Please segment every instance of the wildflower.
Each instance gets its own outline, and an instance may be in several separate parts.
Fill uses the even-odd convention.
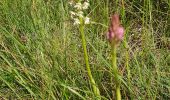
[[[70,12],[71,18],[75,18],[73,17],[77,14],[75,12],[71,11]]]
[[[76,25],[80,24],[80,20],[78,18],[74,18],[74,23],[72,24]]]
[[[73,7],[79,10],[83,9],[82,8],[82,4],[79,2],[80,3],[75,3],[77,4]]]
[[[83,8],[84,9],[88,9],[89,5],[90,5],[89,2],[84,2],[83,5],[82,9]]]
[[[71,11],[70,12],[71,15],[75,15],[75,12]]]
[[[77,25],[82,23],[85,24],[89,24],[90,22],[90,18],[89,18],[84,15],[84,12],[87,8],[88,10],[89,5],[90,5],[88,0],[84,1],[86,2],[76,2],[78,3],[71,1],[70,2],[71,7],[73,7],[73,11],[70,11],[70,13],[71,17],[74,22],[74,25]],[[82,19],[81,21],[79,20]]]
[[[114,14],[113,16],[112,14],[111,22],[111,26],[110,24],[109,31],[107,33],[107,39],[110,41],[108,42],[112,42],[117,43],[123,39],[124,32],[124,28],[120,25],[119,15],[118,14]]]
[[[85,18],[84,24],[85,22],[85,24],[89,24],[90,22],[90,18],[86,17]]]
[[[84,12],[81,11],[77,12],[77,16],[83,18],[83,13]]]
[[[75,3],[73,1],[69,1],[69,3],[71,6]]]

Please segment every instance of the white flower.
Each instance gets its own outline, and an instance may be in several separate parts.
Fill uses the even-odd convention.
[[[71,11],[70,10],[70,14],[75,15],[75,12]]]
[[[85,0],[85,2],[81,3],[82,2],[75,3],[77,2],[73,2],[73,0],[72,0],[68,3],[74,8],[73,11],[70,11],[71,18],[73,19],[74,23],[73,24],[75,25],[82,24],[80,21],[81,18],[84,23],[85,24],[89,24],[90,22],[90,18],[84,16],[84,12],[83,11],[87,9],[88,9],[89,5],[90,7],[89,0]]]
[[[84,2],[82,6],[84,6],[81,8],[85,9],[89,9],[88,8],[90,4],[88,2]]]
[[[77,4],[73,7],[76,8],[79,10],[83,9],[82,8],[82,4],[80,3],[75,3]]]
[[[72,6],[74,3],[75,2],[71,1],[68,3]]]
[[[86,17],[85,16],[84,22],[85,24],[89,24],[90,22],[90,18]]]
[[[77,14],[75,12],[71,11],[70,12],[71,18],[75,18],[73,17]]]
[[[83,13],[84,12],[81,11],[77,12],[77,16],[83,18]]]
[[[78,18],[74,18],[74,23],[72,24],[76,25],[80,24],[80,20]]]

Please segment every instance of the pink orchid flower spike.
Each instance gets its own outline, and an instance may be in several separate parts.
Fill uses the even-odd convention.
[[[108,39],[110,43],[118,44],[118,42],[122,40],[124,35],[124,28],[120,25],[120,21],[119,16],[118,14],[114,14],[113,16],[112,14],[111,23],[111,24],[107,33],[107,39]]]

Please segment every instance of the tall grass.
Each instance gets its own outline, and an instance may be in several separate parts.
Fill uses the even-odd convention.
[[[91,89],[88,80],[87,72],[84,68],[84,61],[80,35],[77,27],[73,26],[70,20],[68,4],[68,0],[1,0],[0,3],[0,97],[3,99],[50,99],[64,100],[95,99],[95,95]],[[102,99],[106,100],[116,98],[111,94],[115,94],[113,90],[115,83],[110,80],[113,76],[111,69],[110,52],[111,48],[105,37],[109,20],[109,16],[116,11],[121,15],[121,20],[126,31],[124,40],[121,44],[117,51],[118,55],[117,58],[118,68],[122,76],[121,93],[123,99],[153,99],[166,100],[170,99],[170,44],[170,1],[168,0],[90,0],[90,9],[86,12],[91,18],[93,22],[85,28],[87,44],[87,48],[89,55],[89,59],[93,77],[99,87]]]

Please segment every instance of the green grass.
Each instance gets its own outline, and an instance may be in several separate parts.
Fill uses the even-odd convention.
[[[10,99],[38,99],[47,100],[82,100],[95,99],[95,95],[90,84],[85,66],[83,50],[81,44],[81,37],[79,32],[79,28],[73,25],[69,14],[70,8],[67,0],[1,0],[0,3],[0,98],[7,100]],[[94,23],[85,27],[85,32],[90,65],[93,77],[100,91],[103,100],[115,99],[113,88],[115,88],[115,83],[110,80],[114,76],[111,70],[111,57],[110,53],[111,48],[105,37],[109,24],[109,16],[116,11],[120,13],[122,24],[126,30],[125,36],[117,51],[117,60],[119,71],[122,76],[121,91],[122,99],[143,100],[170,100],[170,0],[94,0],[90,0],[90,9],[86,12]]]

